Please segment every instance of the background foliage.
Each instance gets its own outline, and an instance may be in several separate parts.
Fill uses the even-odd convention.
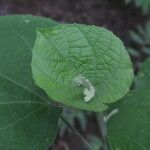
[[[150,1],[148,0],[125,0],[126,4],[128,4],[132,2],[132,4],[133,2],[136,7],[140,7],[141,8],[143,13],[146,14],[150,12]]]

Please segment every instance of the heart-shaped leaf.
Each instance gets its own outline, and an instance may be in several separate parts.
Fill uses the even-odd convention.
[[[119,112],[112,117],[108,123],[108,136],[112,150],[149,150],[150,148],[150,60],[147,60],[143,65],[137,79],[137,83],[136,89],[132,90],[120,103],[115,105],[114,108],[118,108]]]
[[[119,99],[127,93],[131,84],[133,77],[133,72],[131,62],[128,54],[124,47],[122,42],[111,32],[103,28],[93,26],[74,24],[70,25],[59,25],[56,27],[50,29],[38,30],[36,42],[33,51],[33,55],[32,66],[33,76],[37,85],[46,91],[50,98],[54,100],[62,103],[66,105],[81,109],[96,111],[102,111],[106,109],[108,104],[113,102]],[[83,87],[78,87],[79,83]],[[85,100],[91,100],[86,103]],[[77,85],[74,85],[76,81]],[[83,96],[86,94],[86,97]]]
[[[40,17],[26,16],[22,15],[20,16],[16,15],[14,16],[8,16],[0,17],[0,149],[4,150],[8,149],[15,150],[46,150],[51,143],[52,145],[57,129],[57,125],[58,119],[61,113],[61,110],[50,106],[50,101],[47,97],[34,83],[32,76],[31,68],[30,64],[31,64],[32,53],[31,51],[33,47],[35,40],[36,33],[35,30],[37,28],[42,28],[56,26],[54,25],[58,24],[50,19]]]

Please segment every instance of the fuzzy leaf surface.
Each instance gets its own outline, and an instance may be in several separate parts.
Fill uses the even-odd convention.
[[[108,108],[107,104],[114,102],[119,99],[127,93],[131,84],[133,78],[133,74],[132,65],[128,54],[124,47],[123,43],[111,32],[103,28],[93,26],[74,24],[70,25],[59,25],[56,27],[49,29],[38,30],[36,42],[33,51],[32,67],[33,75],[36,84],[40,87],[55,101],[61,102],[66,105],[81,109],[95,111],[102,111]],[[73,84],[75,78],[81,75],[90,81],[95,88],[96,92],[95,96],[90,102],[86,103],[84,100],[83,87],[78,87]]]

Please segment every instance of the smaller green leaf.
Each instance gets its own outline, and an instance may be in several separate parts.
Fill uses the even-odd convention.
[[[54,100],[62,103],[66,105],[81,109],[96,111],[103,111],[107,109],[107,104],[111,103],[118,100],[127,93],[130,87],[133,78],[133,74],[132,65],[128,54],[124,47],[122,42],[111,32],[103,28],[93,26],[74,24],[70,25],[59,25],[56,27],[49,29],[45,29],[37,31],[37,37],[33,51],[32,66],[33,77],[37,85],[46,91],[50,98]],[[90,100],[89,102],[85,102],[86,100]],[[84,97],[86,93],[87,97]]]

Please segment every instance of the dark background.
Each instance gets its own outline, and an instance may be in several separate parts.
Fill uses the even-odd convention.
[[[61,22],[70,23],[75,22],[84,24],[88,24],[92,25],[93,24],[98,26],[102,26],[114,32],[118,36],[119,36],[126,46],[132,46],[133,44],[131,39],[129,35],[129,30],[136,30],[137,25],[141,25],[150,19],[150,14],[143,15],[140,9],[135,8],[133,4],[125,5],[124,0],[0,0],[0,15],[15,14],[31,14],[40,16],[49,17],[57,21]],[[77,137],[72,134],[65,133],[63,137],[58,136],[53,149],[62,150],[83,150],[83,145]],[[85,137],[90,134],[101,136],[101,134],[99,133],[94,114],[91,114],[88,118],[88,123],[85,131],[82,131],[78,121],[76,121],[76,127]],[[138,69],[136,64],[145,60],[146,56],[142,55],[138,58],[131,58],[135,66],[135,71]]]
[[[13,14],[31,14],[41,16],[49,17],[60,22],[70,22],[68,23],[74,22],[88,24],[92,24],[100,26],[103,26],[111,30],[121,38],[124,42],[128,44],[129,41],[128,36],[128,31],[135,28],[136,25],[139,24],[144,23],[148,17],[149,16],[144,16],[142,15],[140,10],[139,9],[135,9],[132,5],[133,4],[129,5],[128,6],[124,4],[124,0],[0,0],[0,15]]]

